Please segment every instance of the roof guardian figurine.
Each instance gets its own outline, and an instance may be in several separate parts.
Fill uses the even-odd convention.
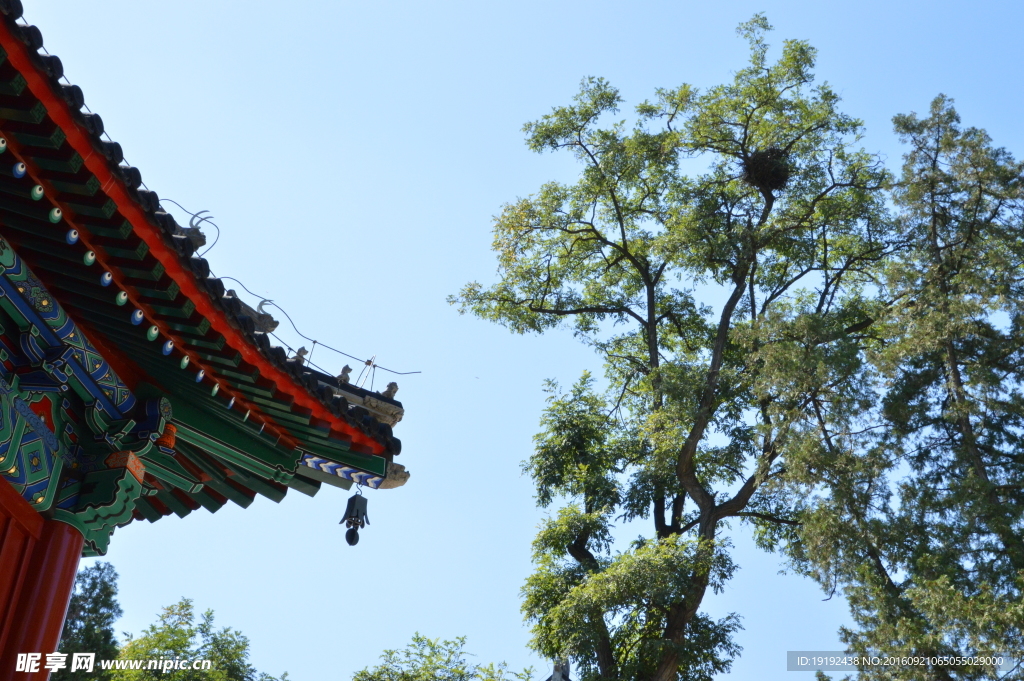
[[[348,499],[345,515],[339,524],[345,524],[349,528],[345,535],[347,543],[351,546],[356,545],[359,540],[358,529],[362,528],[369,523],[367,515],[367,498],[358,493]]]

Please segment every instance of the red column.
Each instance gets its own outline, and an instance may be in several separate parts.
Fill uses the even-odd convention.
[[[84,541],[81,532],[67,524],[51,520],[44,520],[4,482],[0,479],[0,619],[0,681],[46,681],[50,673],[43,667],[46,653],[56,652]],[[18,653],[43,653],[38,673],[15,672]]]

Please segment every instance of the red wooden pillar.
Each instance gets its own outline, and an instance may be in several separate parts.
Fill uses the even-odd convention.
[[[46,681],[50,673],[44,668],[46,654],[56,652],[83,545],[83,537],[79,531],[67,524],[43,518],[4,481],[0,479],[0,681]],[[39,671],[34,673],[15,672],[18,653],[42,653]]]

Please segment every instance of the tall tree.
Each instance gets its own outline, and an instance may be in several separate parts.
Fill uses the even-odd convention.
[[[510,672],[505,663],[478,665],[469,662],[463,649],[466,640],[463,636],[453,640],[429,639],[416,632],[411,643],[403,650],[384,650],[381,664],[358,672],[352,677],[354,681],[529,681],[532,677],[532,669],[527,669],[521,672]]]
[[[117,601],[117,573],[112,564],[105,562],[99,562],[78,571],[58,649],[66,653],[95,653],[97,659],[112,659],[117,656],[118,646],[114,630],[114,622],[124,613]],[[50,675],[54,680],[83,681],[87,679],[106,679],[110,677],[104,672],[87,673],[82,670],[71,672],[69,666]]]
[[[759,15],[738,29],[751,45],[751,62],[729,83],[702,92],[686,84],[638,106],[635,127],[612,120],[622,100],[604,79],[586,79],[574,102],[525,127],[532,150],[568,151],[583,165],[578,182],[545,184],[536,195],[505,205],[494,226],[500,281],[488,288],[472,283],[450,300],[462,309],[525,334],[567,325],[605,360],[605,389],[587,375],[564,396],[555,385],[527,470],[535,480],[540,505],[566,502],[542,528],[534,543],[536,570],[524,586],[524,612],[534,624],[532,646],[547,658],[571,657],[585,679],[706,679],[727,668],[738,649],[731,637],[739,625],[735,615],[716,621],[700,611],[706,592],[723,588],[733,569],[724,530],[732,518],[752,525],[759,543],[769,548],[792,537],[803,498],[792,493],[787,462],[817,442],[817,415],[859,410],[869,398],[858,335],[874,322],[877,304],[866,293],[873,265],[889,251],[881,191],[887,179],[877,160],[856,147],[861,123],[839,111],[837,94],[813,78],[815,50],[803,41],[785,41],[779,61],[768,61],[767,21]],[[626,548],[615,521],[649,521],[651,530]],[[718,290],[721,300],[715,307],[697,302],[697,291]],[[704,172],[683,175],[681,161]]]
[[[891,303],[878,325],[882,339],[871,354],[883,400],[869,431],[857,438],[830,435],[844,425],[821,423],[827,456],[844,458],[853,463],[829,483],[816,508],[807,514],[799,563],[825,584],[844,584],[858,628],[843,631],[844,638],[854,651],[882,650],[905,655],[973,655],[999,651],[1024,659],[1024,393],[1024,165],[993,144],[984,131],[963,127],[950,99],[939,95],[926,118],[903,114],[894,118],[896,132],[909,147],[894,195],[903,250],[885,268],[879,281]],[[990,670],[954,666],[946,668],[867,669],[863,678],[908,679],[989,679]]]

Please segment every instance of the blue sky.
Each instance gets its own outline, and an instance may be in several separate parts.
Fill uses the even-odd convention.
[[[208,257],[217,275],[236,277],[285,308],[306,335],[401,371],[423,371],[397,380],[408,417],[396,429],[412,479],[403,489],[368,493],[370,525],[357,548],[347,547],[338,523],[348,494],[328,488],[312,499],[293,492],[279,505],[260,497],[252,506],[134,524],[115,533],[108,557],[121,574],[122,630],[139,633],[163,606],[185,596],[250,637],[256,668],[297,680],[348,679],[353,671],[374,663],[383,649],[404,646],[415,630],[432,637],[464,636],[479,660],[550,669],[527,650],[517,591],[530,570],[529,545],[540,518],[529,481],[520,475],[543,404],[542,381],[554,377],[566,385],[597,363],[565,333],[523,338],[478,320],[459,316],[444,300],[469,280],[493,280],[490,227],[502,204],[533,192],[545,181],[575,176],[571,159],[531,154],[523,144],[521,125],[570,100],[583,76],[603,76],[619,87],[630,107],[660,87],[716,85],[745,63],[746,48],[733,28],[761,10],[777,28],[772,40],[805,38],[820,50],[817,73],[844,97],[844,110],[866,121],[864,145],[897,166],[901,152],[888,123],[895,113],[924,110],[939,91],[954,97],[966,124],[986,128],[997,143],[1024,154],[1020,120],[1023,9],[1009,2],[705,3],[660,0],[567,2],[174,2],[25,0],[25,18],[41,27],[46,43],[150,188],[194,211],[211,210],[223,234]],[[706,600],[712,614],[742,613],[744,651],[731,676],[769,681],[786,678],[785,651],[840,649],[835,631],[847,618],[845,604],[796,575],[779,575],[779,558],[759,552],[734,531],[738,572],[723,595]],[[313,361],[335,371],[346,361],[317,348]]]

